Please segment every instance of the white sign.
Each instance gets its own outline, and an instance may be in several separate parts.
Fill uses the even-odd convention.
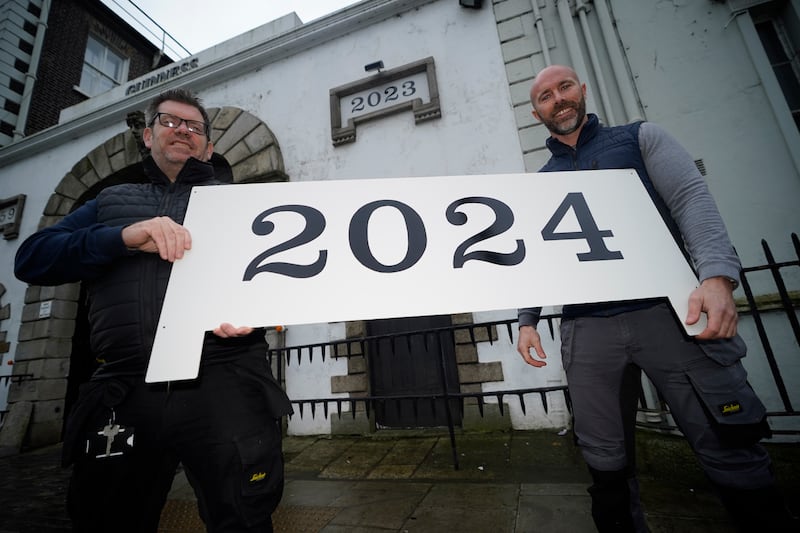
[[[150,382],[190,379],[197,377],[204,333],[227,321],[235,325],[268,326],[447,314],[578,303],[668,297],[679,318],[687,316],[689,295],[698,282],[633,169],[572,172],[298,182],[200,187],[193,189],[184,224],[192,234],[193,248],[173,267],[146,378]],[[700,323],[686,331],[697,335],[705,326]]]

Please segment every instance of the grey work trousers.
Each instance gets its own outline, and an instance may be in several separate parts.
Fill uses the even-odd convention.
[[[667,303],[661,303],[649,308],[622,313],[607,317],[581,317],[562,321],[562,363],[566,372],[573,409],[575,434],[585,460],[590,467],[600,471],[620,471],[633,466],[633,436],[641,370],[645,372],[666,401],[675,420],[711,481],[719,485],[736,489],[755,489],[774,485],[768,453],[757,441],[759,437],[733,442],[724,430],[732,427],[734,436],[740,427],[754,434],[760,420],[763,428],[764,407],[746,381],[746,372],[738,359],[745,354],[742,342],[742,354],[734,354],[721,364],[707,355],[700,343],[685,335]]]

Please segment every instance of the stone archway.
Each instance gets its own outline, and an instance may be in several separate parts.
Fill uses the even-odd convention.
[[[9,413],[13,413],[16,406],[34,407],[21,423],[27,424],[25,428],[2,428],[25,439],[17,447],[39,447],[60,442],[70,370],[70,361],[81,292],[80,283],[51,287],[29,286],[26,292],[13,373],[30,376],[25,381],[12,382],[8,396]],[[141,139],[144,122],[143,113],[137,112],[128,116],[129,129],[104,142],[80,159],[58,184],[46,205],[39,223],[39,228],[50,226],[93,197],[103,188],[104,181],[140,163],[147,152]],[[232,169],[234,183],[287,181],[280,146],[268,126],[250,113],[234,107],[208,108],[211,121],[211,138],[215,146],[215,152],[225,157]]]

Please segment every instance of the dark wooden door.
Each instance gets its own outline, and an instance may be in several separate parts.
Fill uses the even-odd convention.
[[[454,344],[450,332],[404,335],[397,335],[407,332],[423,331],[451,325],[450,315],[406,318],[368,321],[366,333],[370,336],[388,336],[370,341],[367,346],[372,396],[395,396],[436,394],[441,396],[446,383],[447,392],[459,392],[459,386]],[[448,426],[446,406],[442,398],[436,400],[424,399],[389,400],[375,404],[375,415],[378,428],[414,428]],[[450,406],[453,425],[461,426],[461,401],[451,399]]]

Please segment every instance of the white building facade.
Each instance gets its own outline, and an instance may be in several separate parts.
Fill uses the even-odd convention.
[[[367,0],[306,24],[292,14],[66,110],[57,126],[0,149],[0,209],[25,203],[14,222],[18,236],[0,240],[0,340],[7,344],[0,373],[25,377],[0,382],[0,408],[7,405],[7,420],[23,417],[27,444],[36,445],[59,441],[79,332],[80,286],[30,287],[13,277],[13,260],[18,245],[39,227],[53,223],[96,193],[103,181],[141,160],[135,125],[125,119],[166,88],[187,87],[197,91],[212,114],[212,140],[233,167],[234,182],[300,181],[535,172],[548,159],[545,128],[532,118],[528,94],[534,73],[549,64],[571,64],[588,85],[588,107],[610,125],[640,120],[656,121],[682,141],[702,169],[745,267],[764,264],[763,238],[772,246],[776,262],[798,260],[789,235],[800,229],[800,116],[786,76],[800,78],[798,61],[777,64],[767,43],[772,35],[789,52],[800,44],[800,0],[758,1],[494,0],[477,9],[460,6],[455,0]],[[557,356],[545,369],[533,369],[522,362],[505,327],[496,326],[475,342],[461,342],[453,355],[458,391],[484,393],[565,386]],[[376,380],[367,357],[334,357],[329,346],[323,360],[319,351],[275,363],[293,401],[314,398],[344,399],[375,394]],[[786,392],[782,393],[761,347],[756,322],[743,315],[741,330],[751,349],[746,362],[754,386],[771,411],[792,411],[800,401],[800,348],[784,314],[764,318]],[[456,425],[498,424],[519,429],[565,427],[570,421],[563,393],[550,394],[546,409],[538,397],[526,397],[525,409],[514,395],[486,396],[486,405],[469,404],[460,412]],[[288,420],[287,431],[293,435],[375,430],[393,426],[376,419],[376,413],[343,401],[341,410],[357,409],[341,418],[318,407],[312,415],[307,405]],[[306,346],[362,337],[378,330],[364,322],[298,325],[269,333],[273,346]],[[450,317],[449,322],[500,323],[516,318],[515,309]],[[760,298],[772,298],[777,291],[770,277],[753,277],[753,291]],[[771,419],[773,427],[796,432],[800,427],[796,416]],[[784,276],[796,299],[800,277],[796,268]],[[557,332],[553,339],[541,325],[549,354],[558,354]]]

